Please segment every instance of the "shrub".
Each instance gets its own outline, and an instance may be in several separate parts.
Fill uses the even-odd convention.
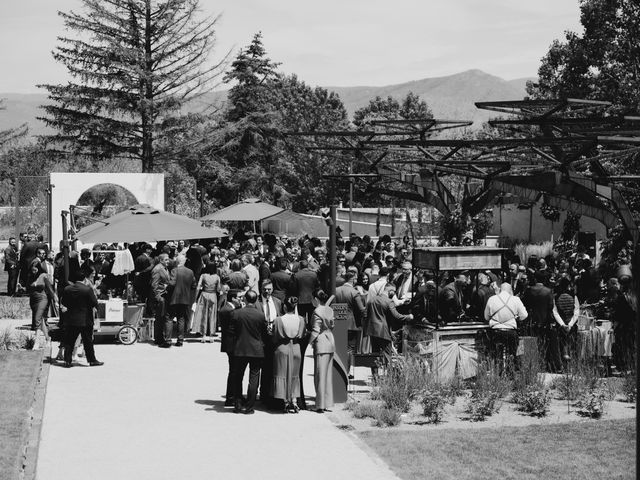
[[[426,416],[431,423],[439,423],[442,419],[445,406],[449,399],[446,392],[441,389],[433,389],[435,390],[426,391],[423,396],[421,403],[423,408],[423,415]]]
[[[21,348],[20,336],[16,332],[15,328],[7,326],[0,330],[0,350],[17,350]]]
[[[375,426],[379,427],[394,426],[398,425],[401,421],[401,412],[393,408],[377,407],[376,414],[372,423]]]
[[[603,389],[598,387],[582,393],[575,405],[577,408],[577,413],[582,416],[593,418],[600,418],[604,412],[604,402],[606,398],[606,393]]]
[[[387,408],[395,409],[401,412],[407,412],[410,407],[410,403],[432,382],[432,378],[425,363],[418,357],[408,357],[404,358],[399,358],[388,367],[385,375],[380,378],[378,385],[378,391],[379,397]]]
[[[445,396],[447,400],[451,405],[455,404],[457,397],[462,396],[464,392],[465,387],[463,379],[460,376],[456,375],[450,381],[445,384],[440,384],[439,387],[440,392]]]
[[[636,387],[636,380],[634,375],[626,375],[623,380],[622,388],[626,401],[632,403],[636,401],[637,392]]]
[[[567,367],[567,372],[553,380],[552,387],[556,389],[558,399],[569,400],[576,400],[584,393],[592,390],[599,386],[600,381],[596,367],[587,363],[576,361],[571,361]]]
[[[513,399],[518,406],[518,410],[533,416],[541,417],[547,415],[551,399],[551,396],[548,390],[531,388],[524,392],[519,392],[515,394]]]
[[[375,418],[378,414],[379,406],[371,403],[359,403],[354,405],[351,410],[354,417],[358,419],[367,418]]]
[[[501,398],[508,394],[511,391],[512,383],[508,376],[505,372],[500,372],[500,369],[495,362],[490,360],[478,364],[476,379],[472,389],[472,396],[482,395],[485,392],[495,393],[497,398]]]
[[[540,359],[529,352],[525,349],[525,354],[521,357],[520,364],[520,368],[514,372],[512,386],[512,390],[515,398],[519,395],[523,395],[532,390],[541,390],[545,388],[542,380]]]
[[[483,392],[481,394],[471,397],[468,402],[466,411],[469,413],[471,421],[482,421],[486,419],[486,417],[490,416],[495,412],[499,412],[500,405],[498,402],[499,398],[500,398],[496,392]]]
[[[31,313],[29,305],[29,299],[26,297],[0,297],[0,318],[9,319],[27,319],[31,317]]]

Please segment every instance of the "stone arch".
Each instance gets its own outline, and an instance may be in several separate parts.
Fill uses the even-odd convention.
[[[59,242],[62,238],[62,230],[61,215],[62,211],[68,211],[70,205],[75,205],[84,193],[94,187],[105,184],[110,184],[118,186],[131,193],[137,203],[148,204],[156,208],[165,209],[164,174],[118,173],[50,173],[51,193],[51,246],[57,250]]]

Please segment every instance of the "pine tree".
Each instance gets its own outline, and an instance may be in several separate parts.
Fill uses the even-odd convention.
[[[184,104],[204,92],[220,73],[220,63],[209,64],[209,56],[214,45],[217,17],[200,17],[198,0],[82,0],[84,13],[59,12],[67,29],[77,33],[77,38],[59,37],[59,44],[53,53],[54,58],[66,67],[73,80],[65,85],[40,85],[48,91],[52,105],[43,106],[47,116],[41,119],[59,132],[44,139],[60,147],[63,151],[87,155],[97,160],[113,157],[123,157],[139,160],[143,172],[153,171],[158,155],[154,146],[156,139],[182,124],[175,120]]]

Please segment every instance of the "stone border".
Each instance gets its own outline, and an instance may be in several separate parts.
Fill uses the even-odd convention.
[[[52,348],[51,343],[47,347],[42,349],[41,366],[36,382],[34,393],[34,400],[30,410],[31,414],[29,429],[26,445],[24,447],[24,458],[21,478],[25,480],[35,480],[36,476],[37,464],[41,431],[42,427],[46,393],[51,362],[51,356]]]

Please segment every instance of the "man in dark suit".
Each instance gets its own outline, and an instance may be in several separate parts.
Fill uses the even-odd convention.
[[[291,284],[292,295],[298,297],[298,314],[304,318],[307,328],[307,332],[311,332],[313,328],[312,321],[312,317],[314,309],[313,300],[313,293],[319,286],[319,282],[317,274],[310,269],[307,259],[300,260],[300,269],[292,275]],[[300,341],[301,356],[300,369],[299,373],[300,379],[304,378],[304,366],[305,352],[308,345],[308,335],[305,335]],[[307,410],[303,384],[302,380],[300,383],[300,396],[298,399],[298,407],[303,410]]]
[[[15,295],[16,291],[18,278],[20,269],[19,268],[19,255],[17,245],[16,237],[10,237],[8,246],[4,249],[4,270],[8,273],[7,288],[7,295],[11,296]]]
[[[202,258],[207,252],[206,248],[201,245],[196,240],[190,247],[187,251],[186,257],[187,259],[186,266],[191,269],[195,276],[197,281],[199,278],[204,267],[203,258]]]
[[[465,291],[469,283],[468,272],[464,271],[458,273],[455,277],[454,281],[446,285],[442,290],[439,296],[439,311],[441,319],[445,323],[460,321],[465,313],[467,301],[466,300]]]
[[[267,334],[271,337],[273,330],[273,324],[276,318],[284,313],[282,302],[273,296],[273,286],[270,280],[266,279],[261,285],[261,294],[257,302],[257,308],[264,314],[267,327]],[[271,385],[273,378],[273,366],[274,346],[271,341],[266,341],[264,351],[264,362],[262,368],[260,387],[260,401],[265,404],[270,404],[271,398]]]
[[[27,278],[30,273],[31,264],[36,257],[37,251],[39,244],[34,234],[29,234],[26,238],[27,240],[20,251],[20,276],[19,278],[21,286],[26,287],[27,283]]]
[[[363,298],[354,287],[357,280],[357,274],[352,271],[348,271],[345,275],[345,283],[341,286],[336,288],[335,302],[347,304],[350,312],[347,328],[348,332],[348,350],[353,353],[358,352],[359,340],[361,337],[361,329],[364,317],[366,316],[366,306]]]
[[[277,298],[283,302],[287,294],[291,289],[290,285],[291,279],[291,274],[287,270],[288,265],[286,257],[278,257],[275,262],[274,270],[271,274],[270,279],[272,283],[274,291],[273,292],[273,296]]]
[[[544,285],[544,282],[547,278],[546,273],[538,269],[534,275],[536,283],[525,291],[522,301],[526,309],[529,313],[529,327],[527,330],[531,331],[537,338],[540,355],[546,360],[547,370],[553,374],[562,370],[562,365],[560,354],[558,339],[558,327],[556,327],[556,323],[564,327],[564,323],[558,313],[554,309],[554,299],[552,290]]]
[[[265,315],[255,306],[258,296],[254,291],[250,290],[245,293],[246,307],[234,310],[231,315],[233,327],[236,335],[236,342],[234,348],[235,366],[235,379],[234,398],[235,404],[234,413],[253,414],[257,394],[260,372],[264,358],[264,345],[267,336]],[[243,411],[241,407],[242,382],[247,365],[249,366],[249,380],[246,405]]]
[[[221,297],[226,295],[226,300],[219,310],[219,321],[221,332],[221,352],[226,353],[228,358],[228,371],[226,387],[225,406],[234,406],[235,359],[234,354],[236,335],[232,319],[232,312],[243,307],[239,296],[243,293],[237,290],[231,290],[224,284],[222,288]]]
[[[142,248],[142,252],[136,259],[134,263],[135,269],[134,288],[140,302],[146,303],[149,293],[151,278],[151,272],[153,268],[153,262],[151,257],[151,253],[153,249],[151,245],[147,243],[145,243]]]
[[[76,338],[80,335],[84,346],[85,354],[90,366],[100,366],[104,364],[96,359],[93,343],[94,309],[99,305],[91,284],[95,271],[91,268],[86,266],[76,272],[76,282],[65,287],[62,294],[61,303],[66,311],[64,317],[64,366],[68,368],[72,366],[72,356]]]
[[[158,256],[158,264],[154,266],[151,272],[151,293],[155,317],[154,330],[154,342],[159,346],[163,348],[167,348],[171,347],[172,322],[168,309],[170,300],[167,296],[167,289],[169,285],[170,275],[167,268],[170,261],[168,254],[163,253]]]
[[[191,310],[191,306],[195,298],[196,280],[193,272],[185,266],[186,257],[181,255],[177,257],[177,266],[172,270],[169,284],[172,288],[170,303],[173,313],[177,318],[177,338],[176,347],[183,346],[185,331],[185,327],[189,320]]]

